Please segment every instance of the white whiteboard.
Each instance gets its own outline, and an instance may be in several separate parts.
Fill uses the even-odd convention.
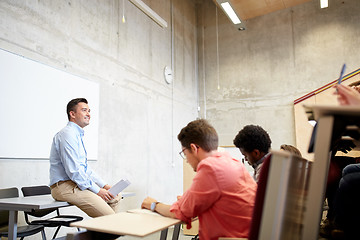
[[[88,155],[88,159],[97,159],[98,149],[98,130],[99,88],[98,84],[68,73],[28,59],[0,49],[0,151],[0,158],[11,158],[36,159],[49,158],[50,150],[53,136],[64,127],[65,127],[68,121],[66,111],[66,106],[69,101],[74,98],[84,97],[88,100],[91,111],[91,116],[90,125],[84,128],[85,132],[84,141]]]

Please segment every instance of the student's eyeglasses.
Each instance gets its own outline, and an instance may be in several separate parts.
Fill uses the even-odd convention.
[[[179,152],[179,154],[183,159],[184,161],[186,158],[186,157],[184,153],[184,152],[186,148],[183,148],[185,149],[181,149],[183,150]]]

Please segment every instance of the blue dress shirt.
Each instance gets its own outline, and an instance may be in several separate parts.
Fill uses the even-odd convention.
[[[50,156],[50,186],[60,181],[70,180],[76,183],[78,187],[82,190],[88,189],[95,193],[99,193],[100,187],[104,187],[106,183],[89,167],[87,160],[87,155],[83,140],[84,130],[75,123],[69,121],[66,127],[65,127],[54,136]]]

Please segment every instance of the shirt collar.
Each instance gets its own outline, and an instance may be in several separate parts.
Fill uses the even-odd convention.
[[[252,165],[253,168],[255,169],[256,168],[261,164],[262,164],[265,159],[269,153],[266,154],[259,160]]]
[[[77,124],[71,121],[69,121],[68,124],[70,126],[75,129],[76,129],[76,130],[80,135],[81,137],[84,136],[84,132],[83,128],[82,128]]]

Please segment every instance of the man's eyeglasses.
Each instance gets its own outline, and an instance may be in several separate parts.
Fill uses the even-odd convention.
[[[186,148],[183,148],[185,149],[181,149],[183,150],[179,152],[179,154],[185,161],[186,157],[185,155],[184,152]]]

